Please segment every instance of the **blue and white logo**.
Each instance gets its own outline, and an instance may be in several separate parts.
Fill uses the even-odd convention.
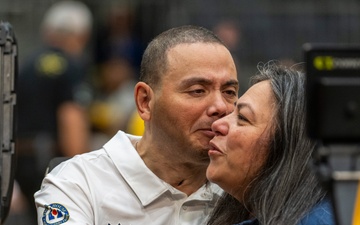
[[[57,203],[51,203],[53,204],[43,206],[45,207],[45,208],[42,219],[44,225],[59,225],[64,223],[68,221],[69,217],[69,213],[67,209],[62,205]]]

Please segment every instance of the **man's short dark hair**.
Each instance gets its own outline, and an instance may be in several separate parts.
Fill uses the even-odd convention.
[[[196,26],[192,25],[186,25],[170,29],[162,33],[157,36],[150,42],[145,51],[142,59],[140,71],[140,80],[154,87],[158,84],[160,80],[160,76],[166,71],[167,67],[167,54],[168,50],[174,47],[179,44],[204,43],[216,43],[220,44],[224,46],[224,43],[211,31],[203,27]]]

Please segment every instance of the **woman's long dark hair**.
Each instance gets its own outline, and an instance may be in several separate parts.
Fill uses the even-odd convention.
[[[322,188],[318,179],[314,171],[310,168],[311,157],[316,144],[309,139],[306,133],[305,75],[302,73],[293,69],[282,66],[273,61],[266,64],[258,65],[259,73],[251,78],[251,85],[265,80],[269,80],[277,103],[276,112],[273,122],[274,134],[271,140],[268,159],[259,174],[246,190],[244,202],[240,203],[234,198],[226,193],[219,201],[211,216],[208,225],[217,225],[232,224],[244,221],[250,218],[256,218],[261,225],[282,225],[297,224],[302,217],[318,202],[325,196],[325,192]]]

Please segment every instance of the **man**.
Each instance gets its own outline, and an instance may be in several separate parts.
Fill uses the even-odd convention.
[[[144,120],[145,129],[142,137],[129,135],[119,131],[102,149],[75,157],[58,166],[44,179],[41,190],[35,194],[39,224],[51,224],[55,222],[70,224],[108,224],[112,225],[139,224],[204,224],[221,191],[216,185],[207,182],[205,174],[209,159],[207,153],[210,139],[216,134],[211,131],[211,123],[233,111],[234,103],[237,99],[238,85],[235,64],[228,50],[213,33],[204,28],[192,26],[183,26],[168,30],[156,37],[149,45],[145,51],[141,65],[140,80],[136,85],[134,90],[135,100],[140,117]]]
[[[68,1],[60,1],[50,7],[43,19],[41,32],[43,40],[43,45],[27,58],[21,66],[18,81],[18,109],[17,144],[16,142],[18,160],[16,172],[16,179],[20,185],[22,191],[29,201],[30,211],[34,218],[32,224],[36,224],[36,210],[33,195],[40,187],[49,160],[56,156],[71,156],[88,151],[87,142],[88,124],[84,110],[79,103],[78,92],[81,83],[84,79],[86,70],[80,60],[84,51],[91,31],[92,17],[90,10],[82,2]]]

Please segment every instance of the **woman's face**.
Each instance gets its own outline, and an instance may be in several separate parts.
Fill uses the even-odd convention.
[[[210,142],[211,148],[208,152],[210,159],[210,163],[207,169],[207,178],[211,181],[217,184],[240,201],[242,201],[244,192],[248,185],[255,177],[267,159],[269,149],[270,131],[272,127],[275,101],[269,81],[263,81],[254,85],[238,99],[235,109],[232,113],[216,121],[212,125],[212,130],[217,134]]]

